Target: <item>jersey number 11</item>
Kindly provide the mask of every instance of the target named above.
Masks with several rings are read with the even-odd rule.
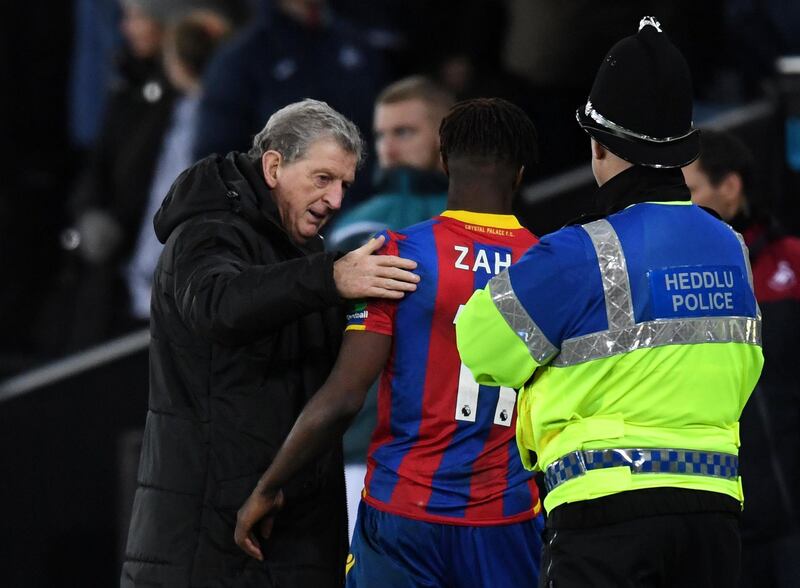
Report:
[[[455,409],[455,420],[460,421],[475,422],[477,416],[478,398],[481,387],[475,380],[469,369],[461,362],[458,383],[458,390]],[[513,389],[505,387],[499,388],[484,386],[484,393],[498,391],[498,399],[495,409],[494,424],[508,427],[511,425],[513,412],[516,400],[516,393]],[[453,322],[457,319],[458,311]],[[462,305],[458,309],[459,313],[463,305]]]

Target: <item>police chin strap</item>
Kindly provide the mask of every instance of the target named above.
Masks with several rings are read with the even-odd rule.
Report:
[[[640,31],[646,26],[651,26],[655,28],[659,33],[663,32],[661,26],[659,22],[655,17],[651,16],[644,16],[640,21],[638,31]]]

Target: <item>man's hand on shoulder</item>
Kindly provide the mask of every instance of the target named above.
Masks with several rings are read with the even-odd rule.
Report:
[[[361,247],[347,254],[334,263],[334,278],[339,295],[345,299],[379,298],[400,299],[408,292],[413,292],[420,277],[410,271],[417,267],[416,262],[396,256],[388,255],[372,255],[383,246],[386,237],[380,236],[372,239]]]

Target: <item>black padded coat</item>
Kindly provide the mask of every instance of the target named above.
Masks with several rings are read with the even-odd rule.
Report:
[[[326,379],[336,357],[344,324],[333,276],[334,254],[324,252],[320,237],[299,248],[283,229],[258,164],[245,155],[233,153],[226,157],[210,156],[183,173],[176,181],[155,219],[156,233],[165,246],[155,273],[152,304],[150,360],[150,398],[133,511],[121,581],[122,587],[299,586],[342,586],[347,547],[346,517],[341,448],[336,447],[296,477],[285,490],[287,506],[277,517],[272,538],[264,544],[265,563],[248,558],[233,542],[236,513],[276,453],[304,405]]]

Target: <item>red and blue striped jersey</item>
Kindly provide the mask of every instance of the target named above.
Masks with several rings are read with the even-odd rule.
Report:
[[[469,525],[503,524],[532,518],[540,511],[537,486],[521,463],[515,438],[516,420],[516,392],[508,389],[478,385],[459,359],[455,336],[455,317],[476,289],[483,288],[491,277],[508,267],[538,240],[511,216],[447,210],[440,216],[398,232],[386,231],[387,241],[380,252],[415,260],[420,281],[416,290],[399,301],[370,300],[357,306],[348,317],[348,330],[364,330],[393,336],[391,354],[379,380],[378,419],[368,453],[364,500],[377,509],[419,520]]]

